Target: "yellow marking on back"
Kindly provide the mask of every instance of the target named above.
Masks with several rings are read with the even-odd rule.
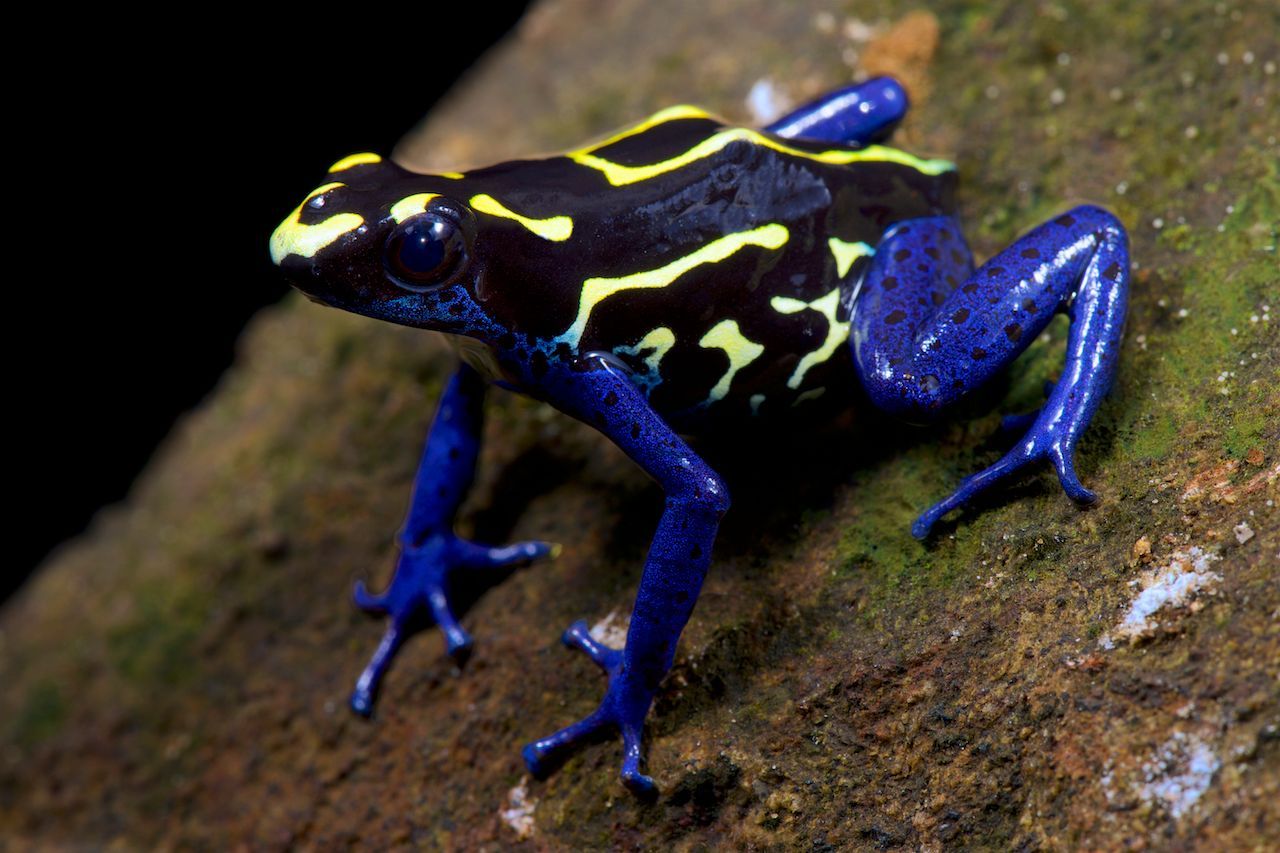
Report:
[[[770,303],[772,308],[780,313],[787,314],[795,313],[807,309],[818,311],[826,317],[828,324],[827,336],[822,345],[817,349],[804,355],[797,365],[787,383],[789,388],[796,389],[802,384],[805,375],[810,368],[827,360],[849,337],[851,322],[838,322],[837,317],[839,302],[839,287],[821,298],[808,303],[788,297],[774,296]]]
[[[441,177],[453,180],[458,180],[464,178],[464,174],[456,171],[452,171],[448,172],[439,173],[439,177]]]
[[[579,310],[576,319],[557,340],[568,343],[576,348],[594,309],[600,302],[618,292],[631,289],[660,288],[668,286],[685,273],[703,264],[722,262],[744,247],[753,245],[773,250],[782,247],[788,241],[789,233],[785,226],[774,222],[751,230],[729,234],[712,241],[693,252],[656,269],[614,278],[591,278],[584,281],[581,289]]]
[[[490,195],[480,194],[470,198],[470,206],[478,212],[515,221],[530,231],[545,239],[558,242],[566,240],[572,235],[573,223],[570,217],[561,215],[543,219],[528,218],[512,211]]]
[[[614,353],[623,353],[638,357],[644,350],[654,350],[651,354],[643,359],[649,371],[650,381],[646,385],[656,385],[661,361],[675,344],[676,340],[674,333],[669,327],[658,327],[649,332],[638,342],[633,346],[619,346],[614,348]]]
[[[405,197],[391,206],[390,215],[398,224],[413,216],[424,212],[428,203],[440,195],[435,193],[419,193]]]
[[[622,130],[604,140],[569,153],[571,157],[607,147],[622,140],[639,134],[659,125],[672,121],[684,119],[711,118],[710,114],[700,108],[689,105],[678,105],[659,111],[646,119]]]
[[[748,128],[728,128],[709,137],[683,153],[666,160],[643,166],[627,166],[610,161],[590,153],[602,145],[569,153],[568,157],[579,164],[602,172],[612,185],[621,186],[643,181],[675,170],[716,153],[735,141],[747,141],[788,155],[834,165],[845,165],[856,162],[889,162],[910,167],[925,174],[935,175],[955,169],[954,163],[943,160],[925,160],[888,146],[872,145],[856,150],[840,149],[817,152],[811,152],[791,147],[778,140]]]
[[[729,368],[709,393],[707,403],[717,401],[725,397],[737,372],[763,354],[765,347],[744,337],[740,332],[737,322],[726,318],[707,332],[699,342],[702,348],[719,348],[724,350],[729,359]]]
[[[331,190],[345,185],[339,181],[321,186],[308,195],[303,201],[275,230],[270,239],[270,252],[273,262],[278,265],[289,255],[310,258],[342,236],[358,228],[365,223],[362,216],[352,213],[340,213],[314,224],[303,224],[300,219],[303,208],[314,200]]]
[[[826,387],[819,387],[804,392],[798,395],[796,399],[792,404],[792,408],[805,402],[819,398],[825,393]]]
[[[874,255],[875,249],[866,242],[847,242],[835,237],[828,239],[829,248],[836,261],[838,275],[842,278],[846,275],[854,262],[858,258]]]
[[[349,155],[339,160],[329,167],[329,173],[344,171],[359,165],[368,164],[375,164],[382,161],[381,156],[375,153],[364,152]]]

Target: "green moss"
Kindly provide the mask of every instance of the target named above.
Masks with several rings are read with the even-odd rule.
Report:
[[[1226,454],[1237,459],[1243,459],[1251,449],[1259,448],[1265,445],[1264,432],[1269,426],[1274,432],[1275,426],[1275,413],[1269,413],[1264,410],[1261,399],[1250,405],[1237,407],[1237,414],[1226,421],[1223,437],[1223,447]],[[1260,398],[1263,392],[1256,386],[1257,390],[1249,396]]]
[[[110,632],[107,638],[108,656],[112,664],[123,677],[137,683],[175,685],[187,682],[194,672],[191,662],[195,656],[195,641],[207,617],[208,599],[197,595],[193,590],[164,584],[152,583],[138,586],[136,601],[137,613],[130,621]]]
[[[1163,459],[1173,450],[1179,435],[1179,427],[1173,412],[1168,410],[1161,410],[1125,431],[1126,451],[1138,460],[1151,461]]]
[[[54,735],[60,730],[67,716],[67,706],[60,685],[50,680],[44,680],[35,683],[28,691],[21,711],[11,723],[10,736],[15,743],[28,745],[38,742]]]

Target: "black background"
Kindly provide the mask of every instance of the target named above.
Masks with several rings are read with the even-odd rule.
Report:
[[[527,4],[513,1],[449,10],[438,4],[332,7],[292,4],[302,20],[222,17],[185,22],[145,20],[146,30],[119,32],[120,20],[56,48],[44,66],[31,69],[19,92],[35,151],[8,161],[30,202],[8,240],[8,363],[17,394],[8,411],[10,537],[6,567],[0,574],[0,600],[16,589],[53,547],[84,529],[97,509],[120,500],[179,415],[199,402],[230,364],[241,328],[256,310],[281,298],[286,290],[267,257],[267,237],[336,159],[356,151],[386,152],[476,60],[515,25]]]

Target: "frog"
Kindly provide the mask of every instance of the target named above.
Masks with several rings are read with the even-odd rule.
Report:
[[[761,128],[736,125],[694,106],[674,106],[576,150],[460,172],[418,173],[371,152],[342,158],[270,237],[270,255],[287,280],[311,300],[357,314],[444,334],[458,353],[458,366],[443,391],[416,474],[393,575],[382,593],[356,583],[353,603],[388,622],[381,641],[356,681],[349,705],[369,717],[390,664],[410,635],[437,625],[457,666],[468,660],[474,641],[458,620],[467,597],[560,550],[545,540],[493,546],[462,539],[453,532],[458,510],[474,480],[489,387],[531,396],[601,432],[659,485],[666,499],[646,556],[622,648],[606,645],[580,619],[563,631],[563,643],[587,655],[606,674],[605,694],[592,714],[522,747],[523,761],[534,778],[544,779],[583,745],[615,734],[622,739],[621,784],[641,798],[657,796],[643,743],[643,728],[708,572],[718,527],[731,502],[724,480],[695,446],[748,424],[767,423],[781,435],[847,408],[869,407],[912,423],[935,422],[1001,373],[1061,313],[1069,318],[1064,370],[1038,410],[1004,420],[1018,438],[1010,450],[918,516],[910,533],[924,540],[942,517],[1047,460],[1068,497],[1084,507],[1097,499],[1075,473],[1075,447],[1116,375],[1131,269],[1126,229],[1115,215],[1097,205],[1079,205],[1041,223],[978,266],[961,231],[955,198],[958,170],[949,160],[920,158],[890,144],[909,107],[906,89],[893,78],[881,77],[834,89]]]

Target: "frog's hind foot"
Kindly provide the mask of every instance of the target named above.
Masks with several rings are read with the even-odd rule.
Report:
[[[610,648],[596,641],[591,635],[585,622],[577,621],[561,637],[565,645],[582,651],[607,674],[609,685],[605,698],[593,713],[553,734],[525,746],[521,755],[534,778],[544,779],[557,769],[577,747],[606,740],[614,730],[622,735],[624,751],[621,781],[632,793],[643,799],[653,799],[658,793],[655,782],[643,772],[642,736],[644,719],[652,700],[652,692],[636,684],[637,680],[624,669],[624,650]]]
[[[388,617],[390,621],[383,638],[357,682],[350,699],[350,708],[364,718],[372,715],[379,686],[405,639],[424,629],[438,624],[445,637],[447,653],[460,668],[471,654],[473,640],[459,623],[456,614],[476,599],[483,591],[500,582],[517,568],[547,556],[555,556],[559,547],[550,543],[533,541],[502,547],[486,547],[450,535],[432,537],[422,544],[403,547],[391,584],[380,594],[371,594],[362,582],[357,582],[353,594],[354,603],[368,614]]]

